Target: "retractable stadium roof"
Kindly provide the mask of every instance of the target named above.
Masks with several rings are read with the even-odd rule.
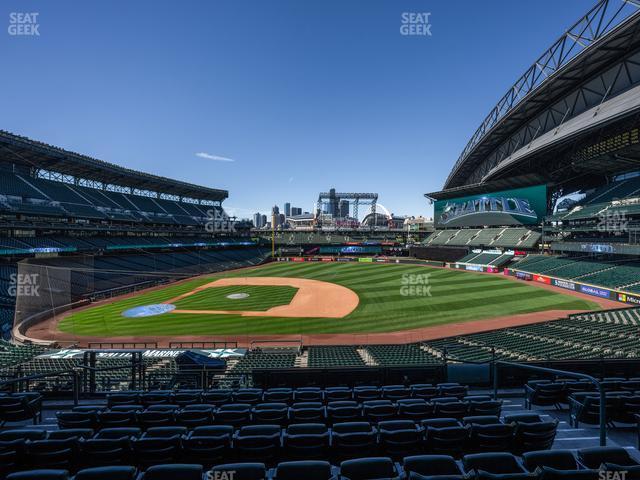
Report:
[[[220,189],[206,187],[130,169],[114,164],[70,151],[0,130],[0,160],[26,167],[32,170],[41,169],[58,172],[80,178],[142,190],[148,190],[201,200],[216,201],[220,202],[228,197],[228,191]]]

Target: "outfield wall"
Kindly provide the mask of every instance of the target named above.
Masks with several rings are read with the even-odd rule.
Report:
[[[309,256],[305,257],[299,256],[275,257],[274,261],[283,262],[346,262],[369,263],[403,264],[445,267],[445,263],[443,262],[428,260],[422,260],[404,257],[354,257],[342,256],[338,257],[332,256]]]
[[[563,289],[585,294],[595,297],[619,302],[636,306],[640,306],[640,295],[618,290],[571,280],[564,279],[546,275],[537,274],[520,270],[505,268],[503,274],[513,276],[524,281],[531,281],[553,286]]]

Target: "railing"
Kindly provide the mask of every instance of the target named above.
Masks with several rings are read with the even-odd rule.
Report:
[[[502,365],[536,372],[545,373],[553,375],[587,380],[593,383],[598,389],[600,398],[599,413],[599,438],[600,446],[606,446],[606,396],[605,391],[600,382],[595,378],[586,374],[530,365],[512,362],[502,361],[493,361],[493,398],[497,400],[498,394],[499,371],[498,367]]]

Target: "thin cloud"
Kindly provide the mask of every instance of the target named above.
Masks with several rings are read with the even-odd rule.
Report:
[[[205,152],[199,152],[195,154],[198,157],[203,158],[209,160],[225,162],[235,162],[235,160],[231,158],[217,155],[215,155]]]

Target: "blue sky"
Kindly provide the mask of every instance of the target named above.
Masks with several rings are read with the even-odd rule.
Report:
[[[132,168],[208,186],[228,189],[227,211],[242,217],[288,201],[309,211],[320,190],[376,191],[382,204],[396,214],[433,215],[422,194],[439,189],[466,142],[496,101],[536,57],[594,4],[593,0],[486,1],[466,0],[321,0],[53,1],[5,0],[0,6],[4,34],[0,34],[0,50],[5,68],[0,78],[2,101],[0,128]],[[7,34],[10,12],[38,12],[40,37],[18,37]],[[400,34],[402,12],[430,12],[431,36],[404,36]]]

